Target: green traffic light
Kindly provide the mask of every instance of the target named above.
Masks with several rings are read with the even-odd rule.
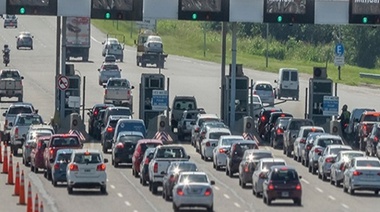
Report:
[[[362,22],[364,24],[366,24],[368,22],[368,18],[367,17],[363,17]]]
[[[195,13],[192,14],[192,19],[195,20],[197,19],[197,14]]]
[[[278,16],[277,18],[277,22],[282,22],[282,16]]]
[[[21,7],[19,11],[21,15],[22,14],[25,14],[25,8],[23,7]]]
[[[107,19],[110,19],[111,15],[108,11],[105,15],[106,20]]]

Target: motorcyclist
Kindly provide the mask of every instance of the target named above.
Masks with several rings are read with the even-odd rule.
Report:
[[[7,63],[9,63],[10,57],[10,50],[7,44],[5,44],[4,47],[3,51],[2,49],[3,55],[3,62],[6,63],[5,61],[7,61]]]
[[[339,119],[340,121],[342,132],[343,137],[346,139],[348,138],[347,135],[346,129],[348,126],[350,119],[351,114],[348,110],[348,107],[346,104],[344,106],[343,104],[342,111],[341,115],[338,117],[338,121]]]

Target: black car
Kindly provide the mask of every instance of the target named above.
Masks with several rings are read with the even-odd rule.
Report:
[[[270,141],[271,137],[271,132],[276,122],[279,117],[289,117],[289,118],[293,117],[293,115],[288,113],[278,112],[272,112],[269,117],[269,119],[265,126],[264,133],[264,140],[266,141]]]
[[[96,121],[99,114],[99,110],[103,109],[107,109],[106,108],[114,105],[110,104],[95,104],[89,111],[88,113],[87,113],[89,117],[88,124],[88,131],[90,136],[96,137],[95,134],[95,129],[97,128]],[[99,133],[100,135],[100,132]]]
[[[365,151],[367,156],[371,155],[372,156],[378,156],[377,151],[377,146],[379,142],[380,134],[380,124],[376,124],[372,129],[371,133],[368,136],[366,140],[366,151]]]
[[[123,163],[132,164],[132,159],[135,148],[139,140],[144,138],[144,137],[141,132],[132,131],[126,132],[120,132],[112,148],[112,165],[114,165],[114,167],[118,167],[120,163]]]
[[[198,170],[197,166],[194,162],[186,161],[180,161],[178,162],[172,162],[169,166],[164,176],[163,181],[163,187],[162,196],[165,200],[169,200],[172,196],[173,195],[172,191],[178,179],[180,173],[182,172],[186,172],[191,171],[189,172],[194,172]]]
[[[113,139],[116,125],[119,120],[120,119],[124,117],[125,116],[110,116],[108,120],[108,123],[102,127],[101,136],[101,142],[103,153],[107,153],[108,149],[111,149],[112,147]]]
[[[263,136],[265,133],[265,126],[268,122],[270,117],[270,114],[274,112],[282,112],[282,109],[278,108],[270,107],[265,107],[263,108],[262,108],[257,118],[258,118],[257,129],[258,132],[260,137],[264,137]]]
[[[239,167],[244,155],[245,151],[249,149],[258,149],[258,145],[255,141],[249,140],[245,140],[243,141],[239,141],[233,144],[232,145],[230,149],[225,153],[227,154],[226,173],[229,177],[233,177],[233,174],[239,172]]]
[[[270,146],[276,149],[282,148],[283,142],[284,137],[283,139],[284,130],[286,130],[286,128],[291,117],[281,117],[277,119],[274,125],[271,130],[270,137]]]

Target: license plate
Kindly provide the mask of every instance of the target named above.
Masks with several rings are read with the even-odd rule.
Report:
[[[282,192],[281,195],[283,197],[289,197],[289,192]]]
[[[88,169],[83,170],[86,172],[90,172],[92,170]]]
[[[200,189],[192,189],[192,192],[195,193],[199,193],[200,191]]]

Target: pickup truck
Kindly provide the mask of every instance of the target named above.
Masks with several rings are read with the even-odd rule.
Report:
[[[203,109],[200,109],[196,110],[185,110],[182,115],[179,122],[178,121],[177,131],[177,135],[179,140],[183,140],[186,135],[190,135],[191,137],[191,131],[193,126],[191,123],[196,121],[198,114],[205,114],[205,112]]]
[[[10,123],[14,123],[17,114],[24,113],[29,113],[27,114],[34,113],[38,113],[38,110],[34,109],[33,105],[29,103],[12,103],[8,108],[3,114],[3,115],[5,118],[4,129],[2,137],[4,141],[8,142],[9,144],[10,138],[10,132],[11,128],[9,125]]]
[[[178,161],[188,161],[190,158],[190,156],[186,154],[184,147],[177,145],[166,145],[164,146],[157,146],[154,153],[151,161],[148,166],[149,178],[149,189],[153,194],[157,194],[157,188],[163,185],[163,179],[166,172],[171,162]]]
[[[10,138],[11,152],[12,152],[14,156],[16,156],[20,147],[21,149],[26,139],[26,136],[31,125],[38,124],[43,124],[43,121],[41,116],[40,115],[31,113],[32,114],[26,114],[22,113],[17,115],[15,120],[14,123],[9,123],[9,126],[12,127],[10,131]]]
[[[188,110],[197,110],[197,104],[196,100],[194,96],[175,96],[173,102],[172,108],[170,109],[171,111],[171,128],[174,133],[174,128],[176,128],[178,127],[178,123],[182,117],[183,111]]]
[[[24,77],[20,75],[19,71],[16,69],[4,69],[0,71],[0,103],[2,97],[13,98],[11,97],[16,97],[18,98],[18,102],[22,102],[23,100],[23,88],[22,81]]]
[[[82,149],[83,145],[80,141],[77,135],[73,134],[54,134],[50,139],[48,143],[47,144],[43,144],[43,148],[45,149],[43,154],[45,166],[44,176],[49,180],[53,179],[51,174],[52,174],[51,170],[56,156],[57,151],[60,149]]]
[[[375,123],[380,122],[380,112],[376,111],[377,112],[371,111],[367,111],[363,113],[362,114],[359,120],[358,128],[359,146],[361,151],[364,151],[366,146],[366,142],[365,138],[371,133],[373,126]]]
[[[104,103],[107,104],[112,104],[116,106],[124,106],[129,107],[132,112],[133,106],[133,96],[131,90],[134,89],[134,86],[131,86],[130,82],[126,79],[118,78],[111,78],[106,82],[108,83],[102,86],[105,88],[104,95]]]

